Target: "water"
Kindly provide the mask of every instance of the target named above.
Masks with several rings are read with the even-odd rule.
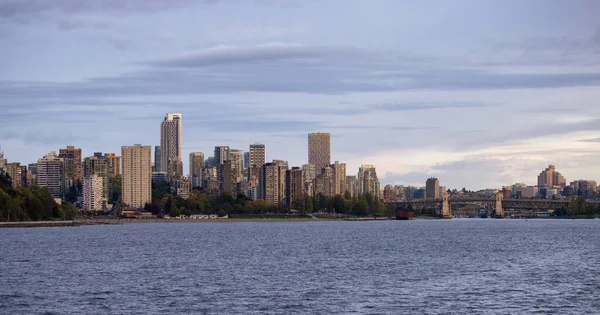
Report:
[[[236,223],[164,223],[48,228],[0,229],[0,313],[7,314],[348,314],[463,314],[468,313],[519,314],[528,313],[551,314],[600,314],[600,220],[452,220],[429,221]]]

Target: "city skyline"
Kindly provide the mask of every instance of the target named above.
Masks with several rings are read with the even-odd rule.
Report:
[[[240,3],[225,0],[207,1],[136,1],[125,7],[112,2],[102,6],[86,3],[74,6],[67,0],[43,6],[40,1],[22,0],[0,7],[2,22],[0,47],[7,57],[0,60],[0,142],[7,158],[25,165],[50,152],[69,145],[79,146],[87,157],[94,152],[120,152],[120,145],[136,144],[159,145],[158,123],[168,111],[185,115],[182,157],[187,174],[189,153],[199,151],[209,155],[216,144],[246,151],[248,144],[260,141],[268,146],[268,159],[286,158],[292,166],[306,163],[306,134],[319,130],[331,132],[331,161],[338,160],[354,171],[364,164],[375,164],[381,184],[419,184],[433,175],[448,187],[487,188],[518,182],[534,183],[539,170],[555,163],[567,179],[600,178],[600,108],[594,103],[600,96],[600,30],[595,12],[600,11],[600,2],[585,0],[575,5],[565,1],[382,1],[255,1]]]

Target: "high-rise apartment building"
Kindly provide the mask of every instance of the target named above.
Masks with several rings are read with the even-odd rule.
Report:
[[[167,181],[171,183],[178,180],[183,177],[183,164],[180,158],[175,157],[173,158],[169,158],[169,160],[167,166],[167,171],[166,173]]]
[[[27,186],[37,186],[37,163],[30,163],[27,168],[27,181]]]
[[[330,165],[330,133],[322,132],[318,132],[314,133],[308,133],[308,164],[316,165],[315,166],[318,174],[324,168]]]
[[[359,196],[358,195],[358,188],[357,177],[355,176],[346,176],[346,191],[348,191],[349,192],[351,197]]]
[[[136,144],[132,146],[122,146],[122,199],[124,203],[131,207],[140,208],[144,207],[146,203],[152,202],[151,191],[152,174],[151,167],[151,146],[144,146]]]
[[[578,196],[582,196],[591,197],[597,192],[598,186],[596,181],[590,180],[577,180],[572,182],[571,182],[569,186],[571,187],[573,191],[573,195]]]
[[[106,209],[107,197],[104,192],[104,178],[98,174],[94,174],[85,178],[83,186],[84,198],[84,210],[91,211],[101,211]]]
[[[21,166],[19,162],[15,162],[6,164],[6,170],[12,181],[12,188],[23,188],[27,186],[27,170],[26,166]]]
[[[396,202],[396,191],[392,185],[386,185],[384,188],[384,194],[383,192],[384,201],[388,203],[391,203]]]
[[[538,186],[545,186],[552,187],[557,186],[564,187],[566,183],[565,179],[560,173],[556,171],[554,165],[549,165],[546,169],[542,171],[538,177]]]
[[[248,151],[246,152],[244,152],[244,168],[246,169],[250,167],[250,152]]]
[[[316,167],[314,165],[310,164],[304,164],[303,166],[302,164],[302,169],[305,183],[312,183],[316,177],[317,175]]]
[[[155,146],[154,157],[153,173],[154,172],[162,172],[166,173],[166,169],[165,171],[161,170],[161,147],[162,146],[159,145]]]
[[[314,195],[322,194],[326,196],[335,196],[334,189],[335,177],[333,167],[327,166],[321,170],[321,173],[315,178],[313,187],[314,191]]]
[[[83,178],[82,157],[82,153],[80,148],[76,148],[73,146],[68,146],[63,149],[59,149],[59,153],[58,157],[63,159],[64,163],[64,167],[65,177],[64,181],[67,186],[72,186],[78,183],[82,183]]]
[[[0,174],[2,174],[5,170],[7,164],[7,160],[8,159],[4,158],[4,154],[0,145]]]
[[[182,114],[178,113],[168,113],[161,124],[160,165],[160,172],[168,172],[168,165],[170,160],[182,160]]]
[[[226,160],[230,160],[228,155],[230,150],[229,146],[215,146],[214,155],[214,166],[217,167],[221,164]]]
[[[298,167],[293,167],[289,170],[286,170],[286,180],[285,178],[286,186],[286,204],[289,209],[298,209],[301,205],[297,204],[298,200],[303,197],[303,191],[304,183],[302,174],[302,170]]]
[[[205,166],[204,153],[200,152],[191,152],[189,158],[189,174],[191,182],[192,187],[202,187],[202,171]]]
[[[109,171],[110,175],[113,177],[117,176],[121,174],[121,157],[116,155],[115,153],[106,153],[104,156],[106,157],[108,161]]]
[[[229,160],[231,161],[232,167],[233,176],[235,183],[237,183],[243,180],[243,151],[235,149],[231,149],[229,152]]]
[[[379,194],[380,186],[377,176],[375,168],[373,165],[362,165],[359,169],[358,177],[357,182],[358,180],[358,186],[359,194],[365,194],[369,193],[375,198],[379,198]]]
[[[332,189],[333,196],[338,194],[343,195],[345,191],[346,181],[346,164],[335,161],[335,163],[330,165],[331,168],[333,172],[332,180],[334,181],[331,183]]]
[[[436,199],[440,198],[439,184],[439,180],[434,177],[432,177],[427,179],[425,188],[426,190],[425,197],[429,199]]]
[[[65,179],[64,164],[63,159],[58,157],[54,151],[52,151],[42,158],[38,159],[37,182],[38,186],[43,187],[47,187],[54,198],[62,199],[65,192],[64,177]]]
[[[261,166],[266,163],[266,148],[264,144],[256,143],[252,144],[250,144],[249,149],[249,166],[254,165],[256,165],[259,170]]]
[[[270,206],[279,206],[282,199],[279,193],[279,185],[280,181],[279,176],[279,165],[275,163],[265,163],[261,168],[259,174],[259,198],[265,200],[266,204]]]
[[[236,195],[235,183],[234,179],[233,166],[230,160],[225,160],[218,166],[218,180],[220,185],[219,189],[221,193],[227,193],[235,197]]]
[[[84,178],[88,178],[97,175],[102,177],[103,192],[103,196],[108,199],[112,198],[113,188],[113,170],[110,165],[110,159],[108,154],[104,155],[100,152],[95,152],[93,156],[87,157],[84,160],[83,166],[84,172]]]

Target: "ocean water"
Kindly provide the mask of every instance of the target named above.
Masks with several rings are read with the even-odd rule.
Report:
[[[600,314],[600,220],[526,220],[453,219],[425,221],[335,222],[161,223],[48,228],[24,228],[0,229],[0,314],[384,314]]]

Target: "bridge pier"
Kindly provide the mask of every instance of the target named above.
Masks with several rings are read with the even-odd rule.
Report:
[[[442,197],[442,218],[446,218],[449,219],[452,217],[451,213],[451,209],[449,199],[449,195],[447,192],[443,192]]]
[[[504,216],[504,209],[502,204],[503,202],[503,195],[501,192],[497,192],[496,194],[495,201],[495,218],[503,218]]]

